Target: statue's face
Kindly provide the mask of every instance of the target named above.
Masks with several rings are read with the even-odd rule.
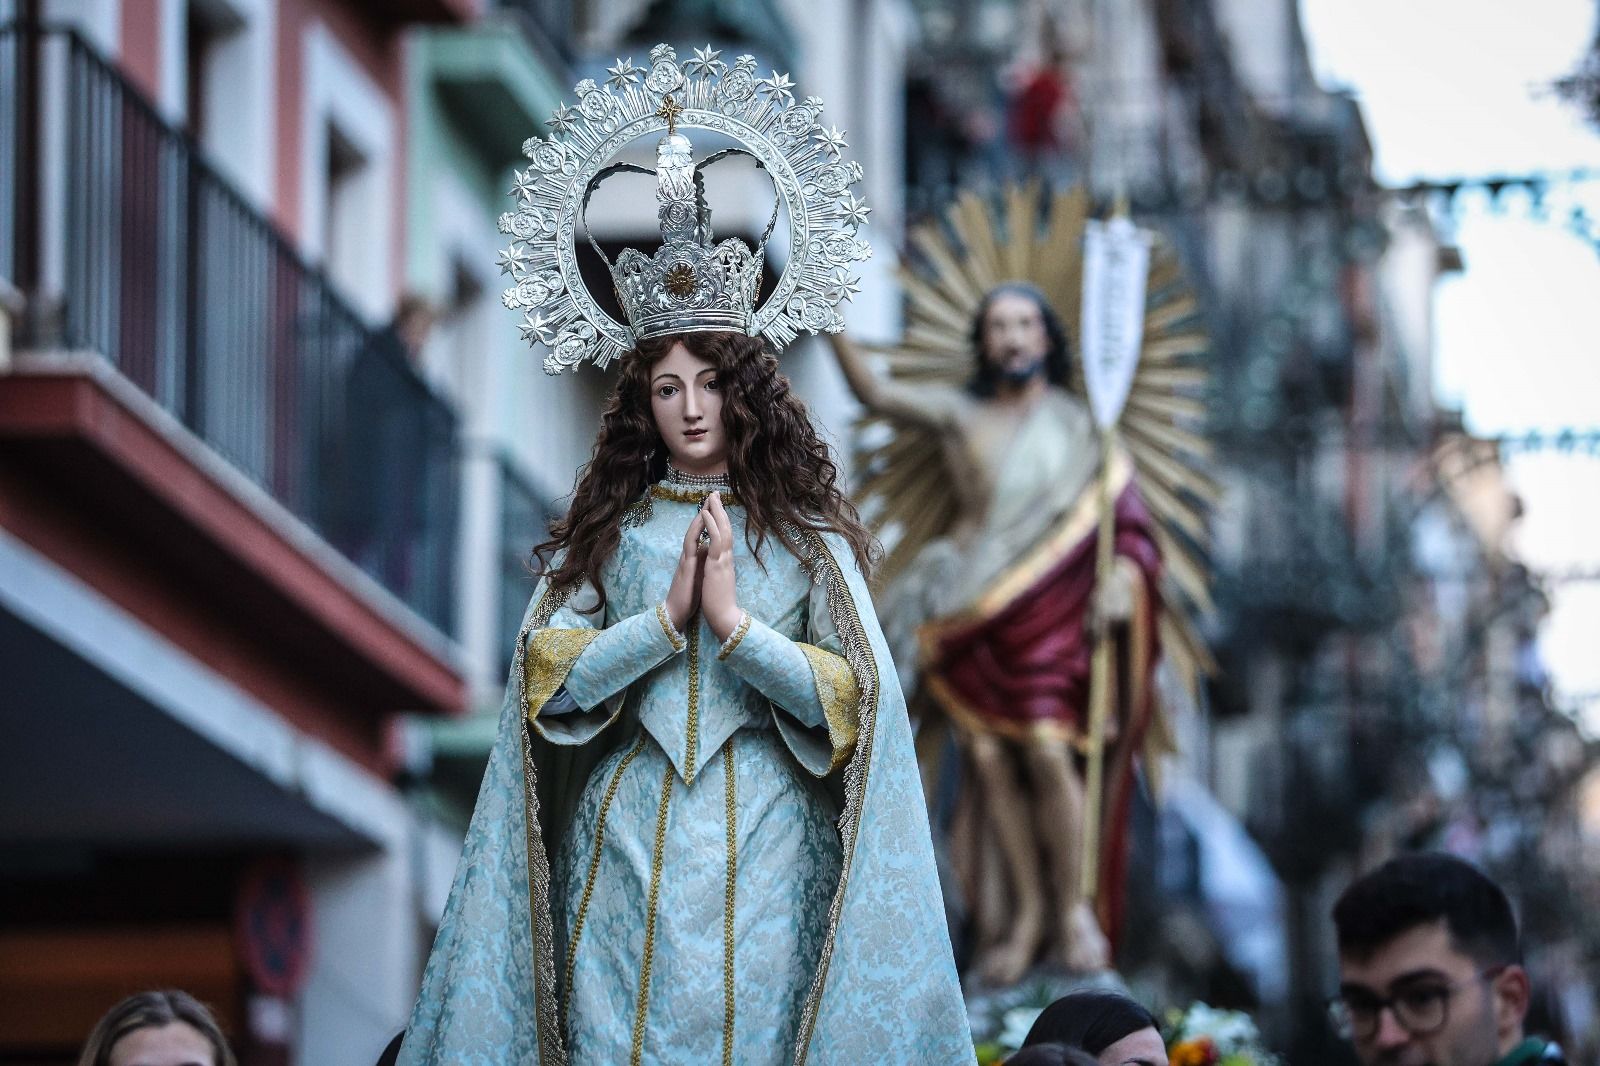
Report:
[[[651,408],[655,423],[673,464],[681,472],[696,474],[718,474],[726,472],[728,452],[727,437],[722,418],[723,395],[719,388],[717,366],[693,354],[679,341],[650,370]]]
[[[1050,341],[1043,313],[1036,300],[1024,294],[1006,292],[995,297],[989,304],[984,316],[981,333],[983,358],[1006,378],[1013,380],[1025,380],[1042,370],[1050,349]]]

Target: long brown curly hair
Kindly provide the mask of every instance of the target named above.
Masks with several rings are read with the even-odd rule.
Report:
[[[863,574],[869,576],[879,554],[878,544],[838,485],[840,471],[829,447],[817,434],[804,405],[761,338],[730,332],[699,332],[648,339],[623,358],[617,382],[607,402],[589,462],[581,469],[567,515],[552,525],[549,539],[534,549],[534,571],[558,588],[588,578],[599,599],[593,610],[602,613],[607,599],[599,573],[620,542],[623,513],[667,472],[668,455],[654,421],[649,386],[651,369],[678,342],[717,368],[730,478],[747,515],[746,538],[757,558],[769,535],[777,538],[790,553],[803,557],[803,548],[793,540],[793,529],[834,532],[845,538]]]

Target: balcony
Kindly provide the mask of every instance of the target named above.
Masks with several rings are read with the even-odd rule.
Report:
[[[204,160],[192,140],[166,123],[123,77],[71,30],[15,23],[0,29],[0,280],[19,290],[25,306],[15,328],[13,372],[62,355],[100,359],[114,368],[117,390],[130,385],[186,437],[221,459],[248,496],[261,491],[327,545],[441,632],[452,633],[458,473],[456,416],[413,371],[405,347],[391,330],[374,327]]]

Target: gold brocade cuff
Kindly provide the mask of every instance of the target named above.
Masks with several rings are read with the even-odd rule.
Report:
[[[657,605],[656,610],[657,617],[662,629],[672,646],[675,652],[682,652],[688,644],[686,638],[673,623],[666,609],[665,602]]]
[[[556,629],[537,629],[528,637],[524,661],[524,713],[529,721],[534,720],[541,709],[563,685],[574,663],[601,631],[592,628]]]
[[[832,755],[830,773],[847,762],[856,745],[859,731],[861,693],[859,684],[847,661],[840,655],[807,643],[796,643],[811,669],[820,705],[824,714]]]
[[[718,660],[726,660],[735,650],[742,641],[750,628],[752,620],[748,612],[742,612],[741,619],[739,623],[720,648],[717,656]]]

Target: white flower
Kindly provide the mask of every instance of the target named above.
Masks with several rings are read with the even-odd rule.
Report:
[[[1253,1019],[1243,1012],[1218,1009],[1203,1003],[1197,1003],[1186,1012],[1181,1023],[1181,1032],[1185,1038],[1210,1037],[1222,1054],[1243,1053],[1256,1057],[1262,1056],[1260,1033]]]
[[[1002,1017],[1002,1029],[996,1040],[1004,1047],[1010,1049],[1020,1049],[1028,1033],[1043,1011],[1042,1007],[1025,1007],[1009,1009]]]

